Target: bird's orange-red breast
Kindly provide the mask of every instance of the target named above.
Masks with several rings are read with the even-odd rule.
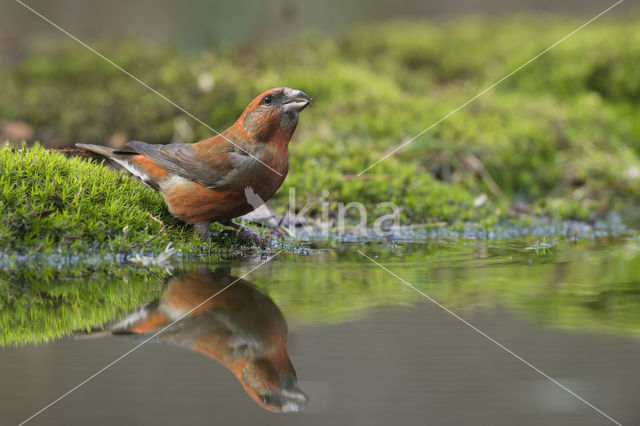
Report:
[[[299,411],[306,405],[308,398],[298,387],[296,373],[287,353],[287,324],[279,309],[272,300],[260,292],[248,282],[232,277],[227,269],[219,268],[212,272],[206,269],[188,273],[172,278],[160,299],[146,305],[104,330],[92,333],[88,336],[111,334],[135,334],[152,335],[179,318],[183,318],[157,335],[157,340],[182,346],[216,360],[233,372],[251,398],[265,409],[276,412]]]
[[[253,200],[267,201],[283,183],[288,171],[288,144],[296,128],[300,112],[311,103],[311,98],[302,91],[286,88],[276,88],[264,92],[252,101],[233,125],[217,136],[192,144],[157,145],[134,141],[127,144],[129,150],[118,150],[95,145],[76,144],[80,148],[101,154],[139,178],[149,186],[161,192],[171,213],[179,219],[194,225],[203,238],[207,239],[209,223],[214,221],[225,222],[250,212],[259,206],[247,199],[247,191],[254,195]]]

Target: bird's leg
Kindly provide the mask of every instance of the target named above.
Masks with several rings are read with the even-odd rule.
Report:
[[[265,248],[270,246],[269,241],[265,238],[258,236],[254,231],[247,227],[243,225],[237,223],[231,220],[229,220],[222,223],[235,229],[239,238],[250,241],[252,244],[257,246],[261,248]]]
[[[203,222],[205,223],[196,224],[194,225],[194,229],[195,231],[203,242],[209,242],[211,238],[211,235],[209,227],[210,223],[208,222]]]

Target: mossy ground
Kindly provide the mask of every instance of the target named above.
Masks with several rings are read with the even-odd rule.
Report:
[[[378,202],[391,201],[402,207],[404,223],[472,221],[491,225],[514,209],[561,219],[595,220],[615,211],[637,224],[637,205],[640,200],[640,67],[640,27],[635,19],[600,20],[585,28],[360,177],[356,175],[402,141],[412,137],[579,26],[583,20],[545,16],[518,16],[507,19],[465,18],[440,23],[400,22],[367,26],[333,38],[314,34],[232,48],[211,47],[208,51],[187,52],[135,42],[92,42],[99,51],[220,131],[233,122],[250,99],[268,87],[287,86],[303,89],[314,97],[314,106],[304,112],[291,149],[291,171],[271,205],[284,210],[291,186],[296,188],[297,206],[326,199],[334,209],[338,202],[360,201],[372,209]],[[27,122],[43,143],[60,146],[76,142],[103,143],[137,139],[150,142],[193,141],[212,135],[208,129],[191,120],[109,64],[73,42],[38,42],[28,44],[0,69],[0,87],[3,94],[0,117]],[[478,208],[472,201],[485,192],[490,200]]]
[[[168,211],[160,194],[128,175],[78,157],[70,158],[60,153],[50,151],[40,146],[14,148],[5,144],[0,150],[0,257],[66,254],[84,257],[103,257],[107,260],[116,258],[116,254],[129,252],[136,246],[138,252],[160,253],[170,243],[183,254],[208,256],[226,250],[237,250],[243,242],[233,238],[233,233],[225,234],[221,225],[211,227],[219,236],[204,244],[196,235],[191,227],[172,217]],[[165,232],[160,234],[161,224],[149,218],[150,214],[165,225]]]

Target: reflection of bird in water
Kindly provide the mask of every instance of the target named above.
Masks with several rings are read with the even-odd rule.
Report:
[[[263,408],[276,412],[300,411],[306,404],[309,398],[297,387],[297,376],[286,350],[287,336],[287,325],[279,309],[271,299],[261,293],[245,280],[239,280],[225,290],[221,290],[236,280],[227,269],[219,268],[213,272],[206,270],[191,272],[172,278],[160,299],[144,306],[121,321],[91,335],[122,334],[151,335],[220,291],[220,293],[157,336],[156,341],[176,344],[201,353],[218,361],[234,373],[248,394]]]

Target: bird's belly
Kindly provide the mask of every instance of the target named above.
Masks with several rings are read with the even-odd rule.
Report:
[[[173,176],[172,182],[162,187],[162,193],[171,214],[188,223],[195,224],[216,221],[223,221],[239,217],[252,211],[272,196],[277,190],[284,179],[279,180],[265,179],[261,181],[257,179],[248,179],[244,182],[237,182],[237,184],[221,190],[209,189],[197,183]]]

